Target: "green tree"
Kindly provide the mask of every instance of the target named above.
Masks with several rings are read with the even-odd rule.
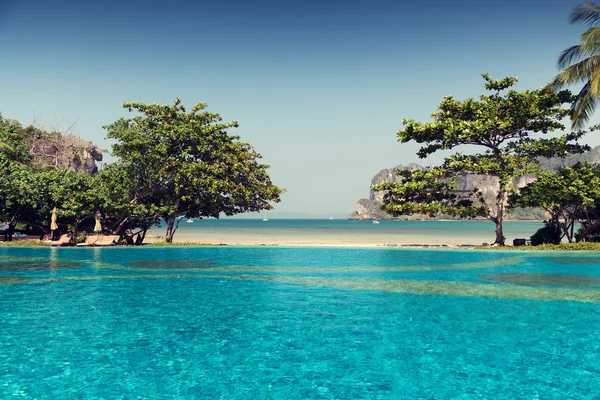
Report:
[[[400,182],[386,182],[372,189],[385,192],[383,209],[394,215],[421,213],[431,215],[445,214],[463,217],[485,217],[495,223],[495,244],[504,244],[503,220],[509,194],[515,190],[514,179],[536,171],[539,157],[563,156],[570,153],[580,153],[588,148],[575,143],[585,132],[581,131],[564,134],[557,137],[542,137],[547,133],[565,130],[561,120],[568,115],[568,109],[563,108],[562,104],[571,102],[573,98],[569,91],[554,92],[550,87],[528,91],[518,92],[510,88],[516,83],[516,79],[510,77],[495,81],[484,73],[485,88],[492,93],[460,101],[451,96],[445,97],[432,117],[433,122],[421,123],[408,118],[403,120],[404,127],[397,133],[399,142],[405,143],[413,141],[423,145],[417,153],[420,158],[424,158],[440,150],[456,150],[455,154],[447,157],[441,166],[422,171],[399,171],[404,179]],[[476,188],[457,191],[456,178],[467,174],[480,174],[492,177],[496,183],[496,194],[490,198]],[[478,150],[482,152],[468,155],[462,152]]]
[[[31,157],[29,154],[26,140],[21,133],[23,130],[22,126],[17,121],[13,120],[5,119],[0,114],[0,153],[5,155],[8,159],[8,160],[25,164],[29,164],[31,161]]]
[[[88,219],[93,218],[95,212],[103,205],[97,189],[96,178],[82,173],[78,173],[64,169],[40,171],[19,163],[9,162],[5,155],[0,155],[0,219],[9,223],[12,231],[16,225],[20,223],[34,228],[40,235],[50,232],[50,218],[51,210],[56,207],[60,225],[64,232],[70,228],[76,238],[81,223]]]
[[[135,236],[138,244],[143,242],[147,231],[154,225],[159,224],[161,215],[160,209],[156,207],[150,193],[145,193],[142,188],[138,188],[133,174],[129,171],[130,165],[117,162],[105,166],[97,176],[98,185],[97,192],[101,199],[104,228],[114,234],[118,234],[132,242]],[[147,201],[138,201],[137,193],[141,193],[141,198]]]
[[[50,210],[55,207],[57,208],[57,216],[59,219],[59,224],[65,224],[70,227],[73,234],[74,240],[76,240],[80,231],[80,227],[83,222],[87,220],[92,221],[96,211],[101,209],[103,205],[102,200],[99,194],[97,178],[84,173],[76,172],[65,169],[58,170],[50,170],[43,172],[42,179],[49,190],[49,198],[46,202],[48,209],[46,219],[50,214]]]
[[[20,220],[25,219],[23,216],[37,203],[36,199],[33,195],[35,181],[29,168],[21,164],[11,162],[8,158],[6,154],[0,153],[0,221],[9,222],[8,240],[11,240],[13,231],[15,226]]]
[[[562,71],[553,79],[552,84],[557,90],[575,84],[584,84],[571,106],[571,118],[574,128],[579,129],[588,121],[598,104],[600,93],[600,6],[588,0],[585,4],[578,5],[570,15],[569,20],[571,24],[580,23],[586,24],[590,27],[581,35],[580,43],[564,50],[559,57],[558,66]]]
[[[587,241],[595,226],[600,223],[596,208],[600,203],[600,167],[585,163],[566,168],[556,173],[542,171],[538,176],[538,180],[529,184],[516,193],[512,195],[511,204],[515,206],[528,207],[540,207],[549,213],[551,217],[549,223],[558,226],[562,232],[562,236],[567,238],[570,243],[575,240],[573,229],[576,222],[581,224],[580,240]]]
[[[9,237],[17,224],[21,223],[31,227],[41,235],[49,232],[49,221],[50,211],[53,204],[50,194],[51,188],[46,178],[47,172],[37,171],[26,165],[16,162],[10,162],[5,154],[0,154],[0,220],[8,222],[10,226]]]
[[[221,212],[229,215],[249,211],[256,211],[273,208],[269,202],[278,202],[282,190],[272,183],[267,173],[268,166],[259,162],[261,156],[247,143],[238,141],[239,137],[227,134],[227,130],[238,126],[237,122],[223,123],[219,115],[205,111],[207,104],[197,103],[189,113],[177,98],[172,105],[124,103],[123,107],[131,111],[137,111],[142,114],[129,119],[121,119],[105,127],[108,132],[107,138],[116,139],[117,143],[113,147],[113,154],[118,156],[135,183],[135,192],[131,201],[152,206],[155,212],[167,221],[166,241],[171,242],[181,217],[191,218],[208,217],[218,217]]]

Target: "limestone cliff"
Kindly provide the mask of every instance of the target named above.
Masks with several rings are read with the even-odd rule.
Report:
[[[349,219],[354,220],[394,219],[394,217],[380,209],[383,199],[383,193],[370,190],[368,199],[360,199],[357,203],[355,211],[350,214]],[[498,178],[489,176],[473,174],[456,178],[460,190],[471,190],[476,187],[482,192],[487,204],[493,204],[497,192]],[[580,155],[574,155],[563,159],[559,158],[542,159],[541,164],[544,169],[554,171],[581,162],[600,163],[600,145],[588,152]],[[396,174],[396,170],[413,170],[425,168],[417,164],[412,163],[407,165],[399,165],[393,168],[380,170],[371,181],[371,186],[390,181],[398,182],[402,179]],[[505,219],[544,219],[545,215],[541,210],[523,209],[510,210]],[[535,180],[534,175],[526,175],[515,180],[514,185],[519,188]],[[428,217],[421,215],[400,216],[399,219],[429,219]],[[444,215],[439,218],[450,218]]]
[[[82,172],[93,175],[99,170],[96,162],[103,161],[102,150],[90,142],[72,135],[62,135],[56,132],[36,131],[28,135],[27,140],[29,152],[33,158],[33,163],[36,167],[45,168],[66,168],[78,172]]]

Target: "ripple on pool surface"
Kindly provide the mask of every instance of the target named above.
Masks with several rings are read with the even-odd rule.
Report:
[[[24,278],[16,277],[4,276],[0,276],[0,284],[12,284],[22,282],[26,280]]]
[[[0,263],[0,270],[5,271],[42,271],[47,270],[68,269],[81,267],[83,264],[77,262],[63,261],[22,261],[16,262],[6,262]]]
[[[553,257],[546,259],[549,261],[559,263],[568,263],[589,264],[600,264],[600,259],[596,258],[586,257]]]
[[[128,266],[134,268],[145,268],[168,269],[183,269],[187,268],[210,267],[216,266],[219,264],[215,262],[182,261],[176,260],[153,260],[149,261],[145,261],[133,262],[128,263]]]
[[[553,274],[531,273],[501,273],[499,274],[486,274],[478,276],[480,279],[512,284],[532,286],[548,286],[571,287],[587,287],[600,286],[600,277],[583,275],[565,274]]]

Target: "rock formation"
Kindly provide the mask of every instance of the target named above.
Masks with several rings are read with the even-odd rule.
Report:
[[[72,135],[62,135],[56,132],[48,132],[38,131],[30,134],[27,139],[30,154],[33,158],[33,163],[36,167],[43,168],[66,168],[78,172],[82,172],[93,175],[97,173],[98,169],[96,162],[103,161],[102,150],[92,143]]]
[[[361,199],[357,202],[355,211],[352,212],[348,218],[353,220],[393,219],[397,218],[385,212],[380,208],[383,203],[383,193],[370,190],[368,199]],[[488,205],[493,205],[497,190],[498,178],[492,176],[472,174],[456,178],[460,190],[471,190],[476,187],[480,189]],[[554,171],[581,162],[600,163],[600,145],[588,152],[580,155],[575,155],[564,158],[541,159],[541,167],[547,170]],[[406,165],[399,165],[393,168],[380,170],[371,181],[371,187],[386,181],[400,182],[401,178],[396,175],[396,170],[413,170],[425,168],[417,164],[413,163]],[[545,215],[541,210],[523,209],[515,209],[508,212],[505,219],[544,219]],[[535,180],[534,175],[527,175],[516,179],[514,183],[516,187],[520,188]],[[423,215],[408,215],[399,217],[396,219],[431,219]],[[439,216],[445,219],[453,217]]]

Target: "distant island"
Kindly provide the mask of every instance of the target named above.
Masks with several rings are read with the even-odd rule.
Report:
[[[383,203],[383,193],[369,190],[369,198],[360,199],[356,204],[356,209],[348,216],[348,220],[422,220],[445,219],[457,219],[453,217],[441,215],[437,218],[432,218],[420,214],[408,215],[397,218],[387,213],[380,208]],[[600,146],[597,146],[590,151],[579,155],[574,155],[564,158],[541,159],[540,163],[543,169],[555,172],[562,168],[574,165],[579,162],[600,163]],[[483,192],[485,197],[492,197],[496,195],[495,189],[497,185],[494,177],[472,174],[456,179],[460,190],[467,190],[477,187]],[[400,178],[396,175],[396,170],[414,170],[427,168],[415,163],[404,165],[399,165],[395,167],[381,170],[372,178],[370,187],[386,181],[399,181]],[[510,210],[506,216],[506,220],[540,221],[546,219],[547,215],[543,210],[530,208],[516,208]],[[514,181],[517,187],[522,187],[535,180],[534,175],[528,175]]]

